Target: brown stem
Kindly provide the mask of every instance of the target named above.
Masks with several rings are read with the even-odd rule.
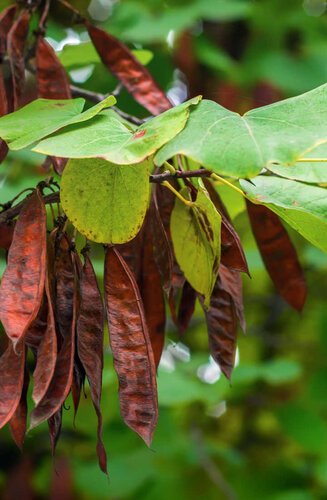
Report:
[[[187,171],[182,172],[178,171],[174,174],[170,172],[165,172],[160,174],[150,175],[149,181],[152,183],[161,183],[168,180],[176,178],[203,177],[209,177],[213,173],[209,170],[203,169]],[[25,200],[22,201],[13,207],[7,209],[0,212],[0,224],[6,224],[10,220],[18,216],[24,204]],[[44,204],[58,203],[60,200],[59,192],[55,192],[44,197]]]

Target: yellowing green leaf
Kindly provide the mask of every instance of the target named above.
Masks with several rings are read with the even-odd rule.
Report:
[[[115,244],[126,242],[134,238],[143,223],[149,200],[149,174],[152,162],[150,159],[136,165],[116,165],[100,159],[87,159],[75,160],[71,159],[67,164],[62,176],[60,197],[64,211],[75,227],[90,240],[101,243]]]
[[[195,202],[189,207],[177,197],[175,203],[171,216],[170,228],[176,259],[187,280],[193,288],[205,297],[205,305],[209,308],[210,298],[217,277],[220,260],[220,238],[221,218],[210,199],[207,196],[204,191],[199,191]],[[184,187],[180,193],[185,199],[190,200],[188,188]]]

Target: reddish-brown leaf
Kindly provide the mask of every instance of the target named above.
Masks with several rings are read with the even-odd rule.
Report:
[[[54,456],[57,443],[60,436],[62,424],[62,405],[48,420],[48,426],[50,439],[52,456]]]
[[[55,283],[55,317],[59,331],[63,339],[71,335],[71,328],[74,311],[75,278],[75,267],[72,258],[72,254],[70,250],[70,241],[66,233],[60,240],[60,242],[56,241],[54,269]]]
[[[113,74],[120,80],[136,101],[146,108],[152,115],[157,115],[171,108],[172,105],[163,91],[147,69],[140,63],[125,45],[108,33],[86,22],[86,27],[92,41],[104,64],[112,74]]]
[[[82,364],[89,382],[92,401],[98,418],[98,427],[97,432],[98,436],[97,451],[100,467],[103,472],[107,474],[107,459],[105,449],[102,440],[102,417],[100,407],[102,384],[103,354],[104,308],[101,293],[99,289],[95,273],[91,262],[88,253],[84,253],[84,264],[80,279],[80,307],[77,325],[77,347],[79,358]]]
[[[22,392],[24,378],[25,358],[25,347],[24,336],[16,344],[15,349],[11,340],[9,339],[7,350],[2,355],[0,359],[0,375],[1,379],[0,390],[0,428],[4,426],[11,418],[15,412],[19,404]]]
[[[237,340],[237,319],[235,307],[231,296],[222,287],[220,276],[218,274],[218,278],[215,284],[213,292],[211,296],[210,307],[207,312],[204,307],[208,331],[209,346],[212,357],[218,364],[222,372],[227,378],[230,381],[235,359]]]
[[[27,410],[27,393],[30,379],[28,371],[26,365],[25,366],[24,379],[20,401],[18,406],[14,414],[9,422],[9,427],[11,435],[17,446],[22,450],[26,432]]]
[[[225,266],[222,263],[219,268],[219,272],[221,283],[222,289],[226,291],[231,297],[233,301],[235,307],[238,320],[241,327],[244,333],[246,330],[246,324],[244,314],[244,309],[242,291],[242,278],[240,272],[236,271]]]
[[[140,230],[134,238],[130,241],[124,244],[116,245],[117,249],[124,260],[133,274],[136,281],[138,283],[140,282],[142,269],[142,249],[143,243],[144,223]]]
[[[156,367],[158,367],[162,353],[165,337],[165,304],[161,286],[160,275],[154,259],[153,248],[153,244],[151,232],[149,224],[149,219],[147,216],[144,233],[144,237],[142,261],[142,272],[139,286],[142,299],[153,352],[155,360]]]
[[[187,281],[185,281],[182,292],[182,294],[179,306],[178,315],[178,324],[179,334],[183,335],[187,329],[187,328],[192,317],[194,312],[196,300],[197,295],[195,291]]]
[[[164,187],[159,184],[155,185],[155,194],[159,211],[159,213],[170,249],[169,253],[172,260],[172,271],[171,280],[168,298],[168,302],[172,318],[178,328],[178,321],[176,311],[176,296],[181,287],[184,285],[185,279],[183,274],[174,256],[171,236],[170,231],[170,221],[171,213],[173,209],[175,201],[175,195]],[[155,241],[155,256],[159,251],[157,244]],[[162,255],[162,259],[167,258],[168,252],[166,255]],[[175,188],[179,189],[179,185],[174,185]],[[157,257],[157,263],[159,260]]]
[[[119,379],[119,394],[121,414],[123,419],[127,425],[143,438],[150,447],[158,416],[158,411],[155,362],[148,331],[141,296],[136,282],[126,263],[114,247],[109,247],[106,253],[104,278],[105,282],[105,295],[111,347],[113,353],[115,369]]]
[[[8,46],[8,54],[12,77],[14,94],[13,92],[13,106],[16,111],[19,97],[23,90],[25,82],[24,48],[28,34],[30,17],[30,13],[27,11],[23,12],[18,17],[12,26],[8,34],[7,42]]]
[[[250,221],[253,233],[266,268],[279,294],[294,308],[299,311],[302,311],[306,299],[307,289],[305,278],[302,269],[298,260],[297,254],[288,234],[277,215],[264,206],[253,204],[247,200],[247,207]]]
[[[240,239],[232,224],[227,211],[218,194],[209,179],[203,179],[206,188],[215,207],[222,217],[221,232],[221,263],[232,269],[249,274],[249,271],[246,259]]]
[[[52,298],[50,294],[50,289],[48,276],[46,276],[45,287],[45,293],[46,325],[44,329],[39,330],[40,336],[39,335],[40,341],[37,347],[37,360],[35,369],[33,375],[34,380],[32,397],[35,404],[39,403],[46,393],[52,379],[56,365],[57,353],[57,339],[52,302]]]
[[[75,284],[75,274],[70,249],[69,239],[65,236],[62,237],[56,250],[55,261],[56,296],[55,303],[56,308],[55,315],[62,338],[62,344],[57,357],[54,374],[46,393],[33,410],[31,414],[31,418],[30,429],[47,420],[57,412],[63,404],[71,389],[73,374],[75,343],[76,309],[77,305],[77,292]]]
[[[171,289],[173,268],[174,263],[171,245],[168,239],[160,214],[158,204],[157,193],[158,189],[157,185],[153,185],[152,198],[150,206],[150,222],[152,233],[154,248],[154,257],[163,282],[163,288],[169,297]]]
[[[22,337],[36,316],[40,307],[43,295],[46,267],[46,209],[41,195],[37,189],[27,200],[20,214],[14,230],[13,240],[9,250],[8,259],[8,264],[3,276],[0,287],[0,318],[8,336],[15,343]]]
[[[37,43],[36,57],[37,63],[37,83],[38,97],[49,99],[72,99],[69,80],[65,70],[58,58],[54,50],[44,38],[40,36]]]
[[[12,5],[5,9],[0,15],[0,64],[1,64],[6,53],[7,47],[7,36],[11,26],[13,22],[16,11],[16,6]]]
[[[9,250],[10,247],[12,242],[15,227],[14,224],[6,225],[8,224],[2,224],[4,225],[0,225],[0,247],[6,249],[4,250]]]

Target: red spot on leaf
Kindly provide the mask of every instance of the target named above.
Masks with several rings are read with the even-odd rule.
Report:
[[[146,129],[145,129],[141,131],[136,133],[133,138],[132,140],[135,140],[140,138],[144,136],[146,132]]]
[[[293,201],[293,205],[298,205],[300,204],[296,201]]]

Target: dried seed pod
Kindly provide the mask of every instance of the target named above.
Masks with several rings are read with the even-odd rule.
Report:
[[[150,73],[135,57],[125,45],[106,32],[85,22],[85,24],[91,39],[105,66],[119,79],[134,98],[138,102],[154,115],[157,115],[171,108],[172,106],[166,95],[159,86]]]
[[[22,338],[36,316],[40,307],[43,295],[46,267],[46,209],[41,195],[37,189],[27,200],[20,214],[14,230],[13,240],[8,255],[8,264],[3,276],[0,287],[0,319],[9,338],[15,343]]]
[[[98,427],[97,432],[98,436],[97,451],[100,467],[103,472],[107,473],[107,459],[105,449],[102,440],[102,416],[100,407],[102,384],[103,355],[104,308],[101,294],[93,267],[87,252],[84,252],[84,264],[80,278],[80,306],[77,324],[77,345],[78,355],[84,369],[89,382],[92,401],[98,418]]]
[[[18,100],[23,90],[25,82],[25,74],[24,51],[26,41],[28,34],[30,18],[30,13],[27,11],[23,11],[19,16],[12,26],[8,34],[7,42],[8,44],[8,52],[13,84],[13,109],[16,110],[18,106]]]
[[[109,247],[106,252],[105,267],[105,295],[111,347],[114,359],[114,365],[119,381],[119,395],[121,414],[123,419],[127,425],[142,437],[150,447],[158,416],[158,411],[155,362],[148,331],[141,297],[136,281],[122,257],[114,247]]]
[[[277,215],[262,205],[257,205],[247,201],[247,207],[253,233],[266,268],[279,294],[294,308],[299,311],[302,311],[306,299],[307,289],[305,278],[294,247],[286,230]]]

